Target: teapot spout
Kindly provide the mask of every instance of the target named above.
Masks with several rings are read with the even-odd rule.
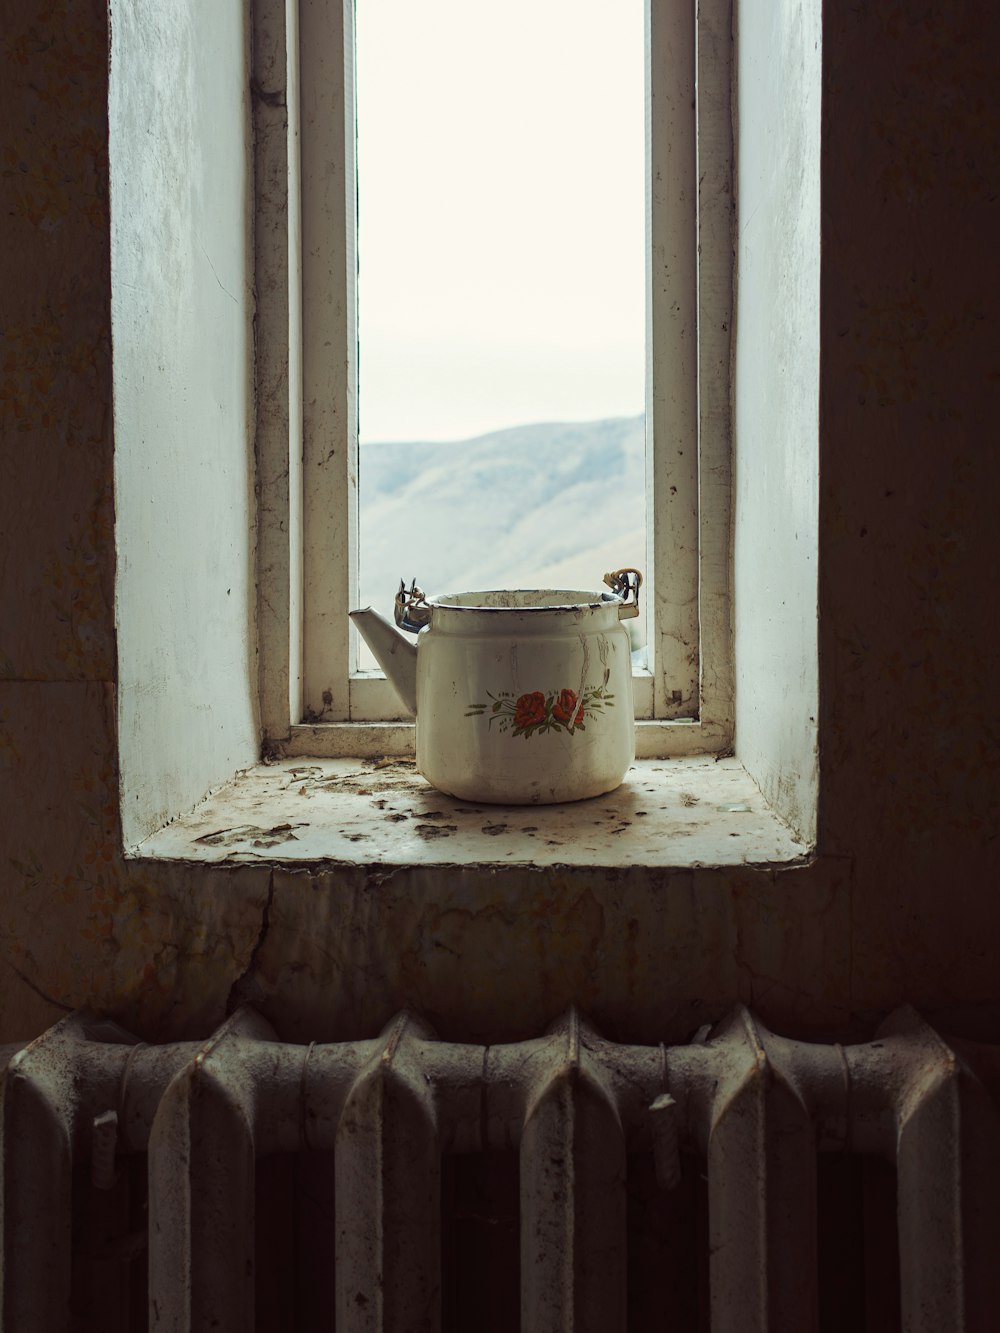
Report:
[[[399,695],[407,710],[415,715],[417,710],[416,693],[416,672],[417,648],[399,630],[377,611],[369,607],[352,611],[348,614]]]

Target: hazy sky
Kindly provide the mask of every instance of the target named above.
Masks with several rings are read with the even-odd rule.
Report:
[[[357,0],[357,93],[358,111],[360,430],[362,441],[456,439],[524,422],[629,415],[642,411],[644,362],[643,2],[630,0]]]

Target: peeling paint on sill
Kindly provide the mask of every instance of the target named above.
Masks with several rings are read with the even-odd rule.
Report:
[[[302,867],[341,864],[386,866],[427,865],[631,866],[682,867],[745,865],[779,867],[802,863],[811,853],[767,805],[754,782],[736,759],[695,758],[636,761],[618,790],[589,800],[553,806],[501,806],[455,800],[435,790],[417,774],[412,759],[288,759],[241,773],[191,812],[144,841],[136,851],[143,858],[222,864],[277,864]]]

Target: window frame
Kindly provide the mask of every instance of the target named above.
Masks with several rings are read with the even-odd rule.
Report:
[[[258,627],[261,723],[266,748],[280,745],[286,754],[412,753],[414,729],[391,685],[378,673],[352,671],[355,631],[347,617],[357,583],[356,224],[353,30],[354,0],[254,0],[255,213],[258,520]],[[732,10],[730,0],[646,0],[647,208],[647,554],[644,589],[650,633],[650,668],[635,674],[638,756],[645,757],[725,752],[733,737],[731,402],[735,206],[732,113]],[[285,114],[277,118],[267,90],[284,87]]]

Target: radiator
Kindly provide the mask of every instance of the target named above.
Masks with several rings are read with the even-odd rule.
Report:
[[[420,1019],[402,1014],[376,1039],[338,1044],[288,1045],[251,1009],[238,1010],[207,1042],[150,1046],[88,1014],[73,1014],[27,1046],[2,1048],[2,1327],[5,1333],[49,1333],[88,1328],[150,1330],[336,1329],[337,1333],[433,1333],[445,1326],[497,1328],[505,1285],[516,1284],[508,1327],[528,1333],[623,1333],[627,1329],[710,1329],[712,1333],[811,1333],[836,1326],[828,1304],[860,1223],[850,1209],[823,1223],[823,1163],[881,1159],[896,1170],[892,1262],[868,1255],[866,1311],[851,1328],[875,1327],[882,1306],[906,1333],[1000,1330],[1000,1048],[944,1039],[909,1007],[892,1014],[871,1042],[848,1046],[812,1044],[777,1037],[742,1007],[685,1046],[627,1046],[605,1041],[573,1011],[539,1039],[487,1047],[440,1042]],[[520,1250],[480,1312],[454,1313],[441,1274],[472,1221],[442,1236],[442,1171],[464,1155],[515,1162],[514,1210]],[[301,1256],[261,1294],[261,1246],[289,1250],[275,1195],[254,1210],[266,1161],[296,1158],[329,1185],[324,1240],[312,1242],[304,1273]],[[645,1214],[634,1205],[638,1171],[644,1198],[704,1197],[703,1218],[675,1218],[661,1256],[647,1263],[642,1311],[632,1289]],[[670,1250],[703,1224],[705,1293],[682,1310],[672,1285],[687,1279]],[[296,1316],[313,1275],[325,1294]],[[91,1269],[116,1304],[99,1311]]]

